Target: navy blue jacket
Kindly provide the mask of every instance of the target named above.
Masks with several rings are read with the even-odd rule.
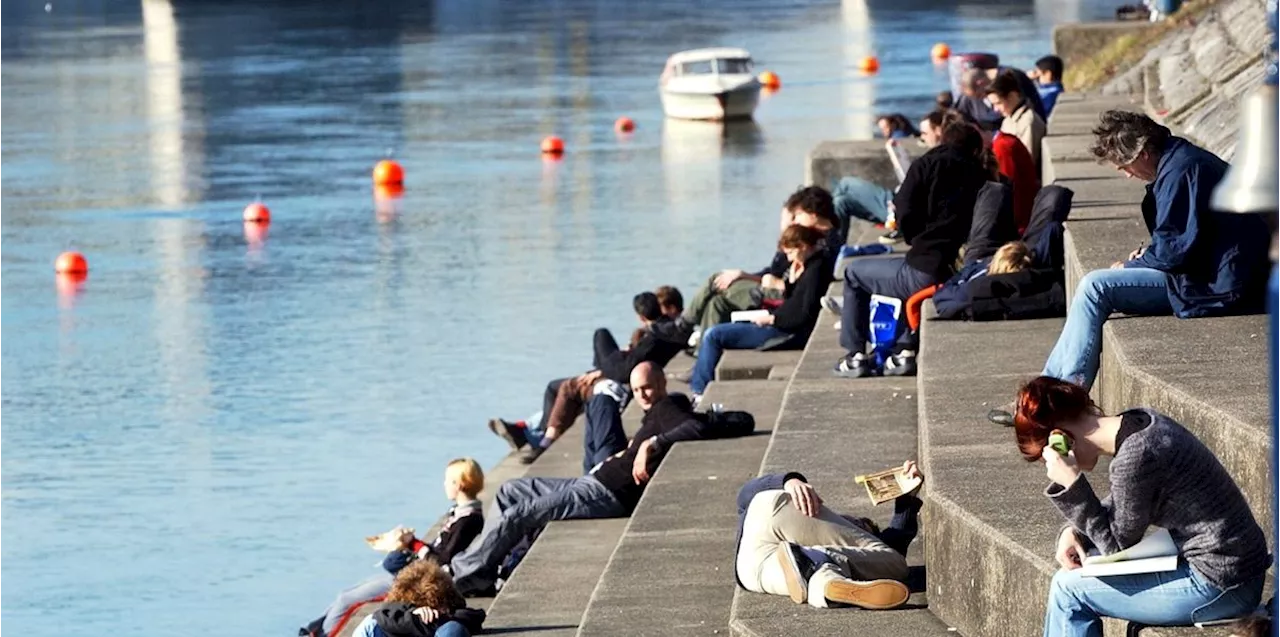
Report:
[[[1164,271],[1168,276],[1169,300],[1176,316],[1186,318],[1247,313],[1261,310],[1268,262],[1267,255],[1270,232],[1261,216],[1215,212],[1210,207],[1211,193],[1224,176],[1229,165],[1213,154],[1181,138],[1171,137],[1167,142],[1157,166],[1156,180],[1149,185],[1142,206],[1143,219],[1151,236],[1150,244],[1141,256],[1123,264],[1128,268],[1150,268]]]
[[[914,495],[903,495],[894,500],[895,511],[889,526],[876,535],[889,546],[905,556],[909,545],[918,532],[918,514],[923,502]],[[735,580],[739,587],[743,585],[736,572],[736,556],[740,549],[747,510],[753,498],[761,492],[771,490],[781,490],[790,479],[795,478],[807,483],[806,477],[796,471],[783,474],[770,474],[758,477],[749,481],[741,488],[737,497],[738,521],[735,543]]]

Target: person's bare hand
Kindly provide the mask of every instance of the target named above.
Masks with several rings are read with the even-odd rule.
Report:
[[[399,527],[400,531],[399,542],[401,548],[406,548],[413,544],[415,538],[413,529],[403,527]]]
[[[755,325],[764,327],[773,325],[775,318],[773,314],[765,314],[752,319],[752,321]]]
[[[652,450],[656,444],[656,439],[650,438],[640,445],[633,463],[633,478],[637,485],[645,484],[650,477],[647,467],[649,458]]]
[[[907,495],[913,495],[921,490],[924,480],[924,476],[918,467],[917,462],[913,460],[909,460],[904,462],[902,469],[903,474],[909,478],[918,478],[921,482]]]
[[[1146,247],[1141,245],[1130,253],[1127,260],[1131,261],[1139,258],[1145,253]]]
[[[438,619],[442,614],[436,609],[425,607],[418,607],[413,610],[412,613],[425,624],[430,624]]]
[[[1080,473],[1075,456],[1074,451],[1069,452],[1065,457],[1051,447],[1047,446],[1042,451],[1042,457],[1045,463],[1047,477],[1053,482],[1065,488],[1070,486],[1079,478]]]
[[[1110,269],[1124,269],[1125,265],[1125,261],[1117,261],[1109,265]]]
[[[592,370],[583,374],[579,377],[584,384],[593,385],[604,377],[603,370]]]
[[[714,280],[714,284],[715,288],[722,291],[727,289],[733,283],[741,278],[745,273],[740,269],[729,269],[721,272]]]
[[[1073,570],[1081,567],[1086,552],[1079,538],[1073,529],[1067,528],[1062,533],[1058,539],[1055,558],[1059,565],[1066,570]]]
[[[760,286],[765,289],[777,290],[780,291],[785,290],[785,281],[783,278],[775,276],[771,274],[763,274],[760,281]]]
[[[793,478],[784,484],[784,490],[791,498],[793,505],[804,515],[808,517],[817,517],[822,501],[817,492],[811,485],[797,478]]]

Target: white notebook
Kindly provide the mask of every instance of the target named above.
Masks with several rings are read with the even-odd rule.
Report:
[[[756,310],[745,310],[732,312],[730,318],[732,322],[752,322],[758,318],[765,316],[769,314],[769,310],[763,309],[758,309]]]
[[[1080,572],[1081,576],[1095,577],[1171,571],[1178,567],[1178,549],[1168,530],[1160,528],[1129,548],[1110,555],[1093,554],[1085,558]]]

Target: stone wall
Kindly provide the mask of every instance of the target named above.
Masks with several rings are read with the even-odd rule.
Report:
[[[1164,37],[1136,64],[1101,87],[1102,94],[1141,94],[1147,111],[1173,128],[1228,160],[1233,157],[1236,141],[1239,103],[1246,94],[1260,84],[1263,76],[1262,53],[1267,38],[1264,0],[1224,0],[1209,9],[1186,28],[1181,28]]]

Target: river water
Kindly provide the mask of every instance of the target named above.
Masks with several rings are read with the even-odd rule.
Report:
[[[629,333],[631,295],[659,284],[678,284],[688,295],[713,268],[763,266],[772,252],[778,204],[802,181],[804,153],[822,139],[870,137],[876,112],[925,113],[946,77],[927,60],[936,40],[960,50],[992,50],[1024,68],[1046,51],[1055,21],[1105,17],[1113,3],[1104,1],[740,0],[624,2],[479,0],[355,2],[54,2],[3,5],[3,428],[3,616],[14,635],[292,634],[341,588],[369,574],[377,558],[360,539],[402,522],[425,529],[446,507],[439,480],[446,459],[470,454],[489,467],[506,451],[482,426],[490,416],[520,417],[536,410],[544,381],[588,368],[590,331],[598,325]],[[785,84],[762,104],[754,124],[734,126],[663,122],[655,82],[668,53],[708,45],[744,45]],[[395,204],[374,202],[368,169],[389,151],[406,166],[408,188]],[[80,289],[56,285],[51,262],[71,247],[87,254],[92,273]],[[239,211],[258,196],[274,211],[266,237],[245,230]],[[560,163],[540,160],[537,143],[548,133],[563,136],[569,151]],[[883,70],[869,79],[856,71],[860,57],[875,52]],[[621,114],[636,119],[637,132],[619,139],[611,124]]]

